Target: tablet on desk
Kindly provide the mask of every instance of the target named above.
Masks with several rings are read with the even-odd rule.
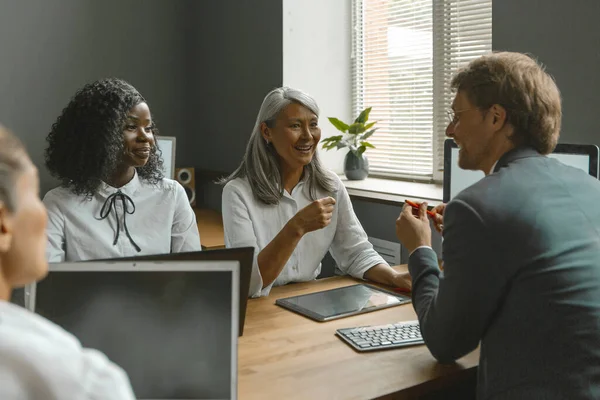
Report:
[[[275,304],[308,317],[314,320],[321,322],[368,312],[399,305],[411,302],[410,297],[381,289],[377,287],[365,284],[358,284],[350,286],[339,288],[303,295],[295,296],[276,300]]]

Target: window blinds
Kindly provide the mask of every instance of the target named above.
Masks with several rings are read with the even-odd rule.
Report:
[[[376,175],[418,179],[431,179],[443,166],[443,143],[446,125],[446,111],[453,100],[448,84],[458,68],[470,60],[491,50],[491,0],[353,0],[352,22],[353,26],[352,50],[353,112],[355,116],[365,107],[373,107],[369,119],[378,122],[379,130],[368,140],[377,147],[367,151],[371,174]]]

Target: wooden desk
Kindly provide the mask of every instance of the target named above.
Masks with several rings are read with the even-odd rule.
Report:
[[[240,400],[257,399],[334,399],[413,398],[474,377],[479,356],[478,349],[452,365],[440,365],[431,355],[425,345],[368,353],[358,353],[335,336],[335,329],[365,325],[377,325],[417,319],[412,304],[403,305],[360,315],[322,323],[316,322],[275,305],[275,299],[356,284],[357,280],[347,277],[333,277],[312,282],[293,284],[273,289],[267,298],[249,299],[243,337],[238,340],[239,363],[238,367],[239,395]]]
[[[217,249],[225,247],[224,238],[224,234],[222,216],[218,211],[207,209],[194,209],[202,246],[203,249]]]

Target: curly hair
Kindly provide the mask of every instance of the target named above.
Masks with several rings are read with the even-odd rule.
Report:
[[[130,84],[120,79],[109,78],[87,84],[75,94],[56,121],[47,137],[48,146],[45,152],[46,165],[52,175],[61,181],[62,186],[69,188],[74,194],[90,196],[94,195],[102,182],[110,179],[122,161],[125,148],[123,131],[126,124],[128,110],[147,100]],[[156,145],[152,147],[148,162],[137,170],[139,178],[153,184],[158,183],[164,176],[162,169],[163,163],[161,151]],[[152,130],[154,136],[159,135],[155,126]]]

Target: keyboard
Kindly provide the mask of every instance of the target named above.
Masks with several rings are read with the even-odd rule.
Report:
[[[407,321],[393,324],[374,326],[365,326],[340,329],[336,330],[336,335],[356,350],[360,352],[390,349],[420,344],[424,343],[420,330],[418,321]]]

